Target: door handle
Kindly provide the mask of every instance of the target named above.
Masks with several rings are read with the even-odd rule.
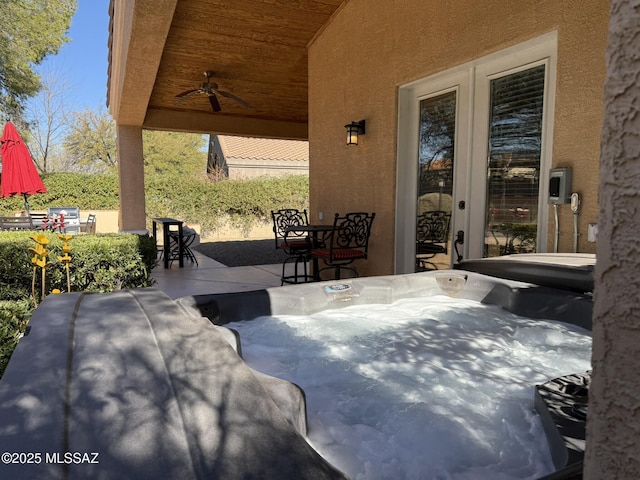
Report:
[[[458,245],[463,245],[464,243],[464,231],[462,230],[458,230],[456,234],[456,238],[454,242],[454,247],[457,257],[456,263],[460,263],[463,259],[463,257],[460,253],[458,249]]]

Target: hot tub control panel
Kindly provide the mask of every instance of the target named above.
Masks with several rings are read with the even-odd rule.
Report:
[[[554,168],[549,171],[549,191],[548,204],[566,204],[571,202],[572,176],[572,168]]]

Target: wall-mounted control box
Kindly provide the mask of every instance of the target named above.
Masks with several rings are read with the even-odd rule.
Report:
[[[571,199],[572,179],[572,168],[555,168],[549,170],[549,189],[548,204],[565,204],[570,203]]]

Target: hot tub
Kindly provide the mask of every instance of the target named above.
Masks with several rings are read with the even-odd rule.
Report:
[[[135,289],[103,294],[77,293],[48,296],[31,317],[29,334],[21,339],[0,382],[0,451],[9,453],[0,470],[2,479],[43,478],[121,479],[126,478],[265,478],[345,478],[344,471],[310,444],[313,434],[307,427],[305,393],[287,380],[259,373],[241,359],[243,340],[223,326],[235,321],[250,324],[266,315],[306,314],[376,304],[390,304],[403,299],[426,299],[454,294],[454,301],[476,303],[524,317],[531,325],[542,319],[565,323],[577,329],[591,329],[591,295],[454,270],[279,287],[251,292],[184,297],[175,301],[156,289]],[[561,451],[552,457],[558,470],[577,457],[562,454],[562,435],[557,433],[549,449]],[[552,411],[538,429],[556,428]],[[522,414],[533,418],[533,381],[529,404]],[[385,478],[374,467],[366,478]],[[582,389],[564,388],[562,392],[577,391],[583,400]],[[456,285],[461,275],[466,278],[458,292]],[[447,436],[451,429],[440,430]],[[469,402],[475,401],[470,391]]]
[[[428,299],[435,296],[441,296],[449,291],[460,304],[470,301],[501,309],[525,318],[556,321],[576,326],[580,329],[590,330],[592,302],[590,294],[541,286],[528,283],[489,277],[481,274],[456,270],[396,276],[374,277],[292,286],[245,293],[184,297],[177,301],[189,314],[208,317],[215,325],[232,325],[236,330],[238,324],[268,316],[275,318],[301,314],[314,314],[335,309],[350,309],[356,306],[391,304],[402,299]],[[544,394],[549,388],[539,387],[535,389],[536,383],[542,383],[539,378],[530,382],[529,403],[533,412],[535,395],[535,407],[541,414],[540,422],[548,438],[554,467],[559,471],[575,470],[576,464],[581,461],[581,452],[576,452],[575,443],[571,438],[564,442],[562,426],[557,424],[558,417],[553,411],[557,406],[548,407]],[[231,340],[239,354],[243,355],[243,330]],[[461,275],[467,280],[459,291],[451,292],[449,288]],[[249,364],[254,368],[260,369],[261,360],[252,354]],[[493,472],[484,477],[478,473],[471,473],[471,477],[463,475],[459,478],[492,478]],[[281,341],[292,349],[296,348],[288,336]],[[468,400],[473,403],[473,392]],[[503,478],[526,478],[514,476]],[[334,345],[340,342],[330,340]],[[566,445],[572,445],[569,452]],[[584,396],[577,401],[582,403]]]

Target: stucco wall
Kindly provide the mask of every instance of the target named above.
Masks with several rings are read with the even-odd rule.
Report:
[[[144,189],[144,171],[142,133],[142,128],[137,126],[117,125],[118,166],[119,170],[120,210],[119,230],[134,233],[145,231],[146,227],[145,196]]]
[[[284,160],[265,160],[257,161],[253,159],[228,159],[227,164],[229,171],[229,179],[236,180],[248,179],[260,177],[280,177],[288,175],[308,175],[308,161]]]
[[[602,121],[602,93],[605,71],[604,55],[608,22],[608,0],[559,1],[453,0],[447,2],[359,0],[349,0],[309,47],[309,118],[311,219],[317,222],[319,210],[329,217],[334,213],[360,210],[376,212],[370,260],[358,269],[364,275],[393,273],[397,123],[397,87],[555,30],[558,30],[558,59],[553,154],[553,166],[573,166],[574,190],[583,195],[579,227],[580,234],[579,251],[595,252],[595,245],[586,243],[588,223],[596,223],[599,146]],[[367,120],[367,132],[359,147],[346,147],[344,124],[362,119]],[[572,251],[572,224],[570,209],[561,209],[560,251]]]
[[[593,377],[589,398],[589,417],[587,425],[587,448],[584,479],[640,479],[640,418],[637,413],[640,406],[640,371],[637,367],[640,347],[640,277],[640,257],[637,243],[640,230],[640,88],[638,82],[640,59],[638,47],[640,43],[640,5],[638,1],[613,0],[610,35],[607,56],[609,67],[605,92],[605,115],[602,133],[602,149],[600,191],[600,222],[596,269],[593,322]]]

